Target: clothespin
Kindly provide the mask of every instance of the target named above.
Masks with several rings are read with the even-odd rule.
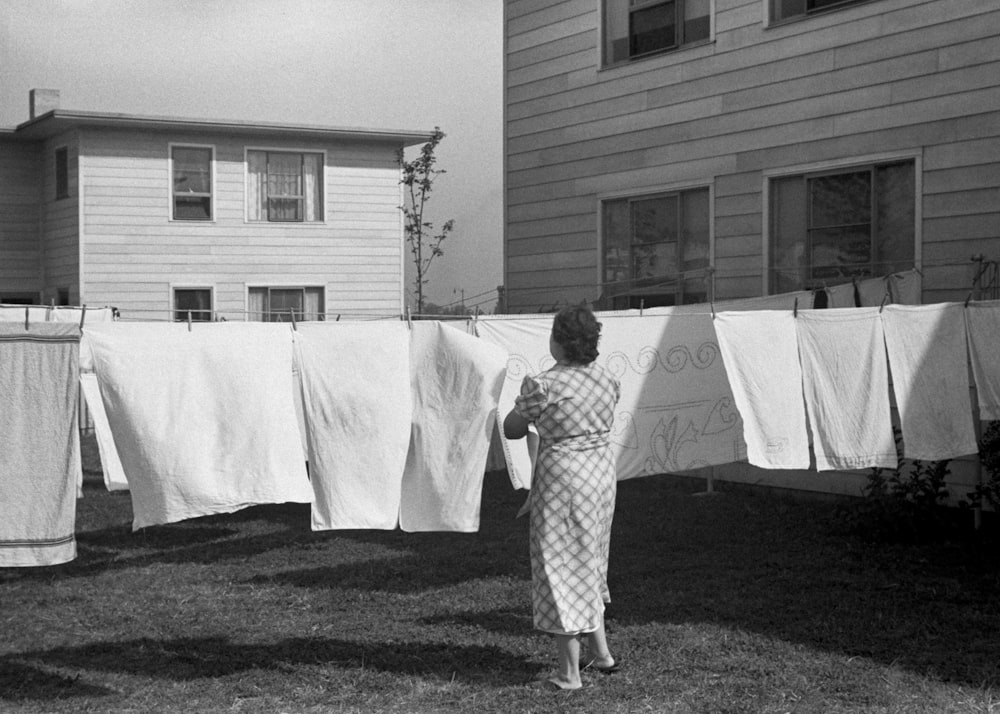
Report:
[[[879,313],[883,312],[884,307],[887,302],[889,298],[888,292],[886,295],[884,295],[879,308]]]
[[[793,311],[793,317],[797,319],[798,303],[799,301],[797,296],[794,300]]]
[[[87,307],[85,303],[81,308],[81,317],[79,326],[82,331],[84,325],[86,314]]]
[[[710,301],[710,305],[712,318],[713,320],[716,318],[716,314],[714,304],[714,300]]]
[[[188,331],[191,332],[192,330],[192,317],[190,309],[187,313],[187,323]]]
[[[643,316],[644,306],[644,299],[640,299],[640,317]]]
[[[341,316],[342,315],[338,314],[335,321],[340,321]]]
[[[25,330],[27,331],[29,328],[29,307],[25,306]]]
[[[297,327],[295,317],[295,313],[294,308],[290,308],[291,323],[292,323],[293,330],[297,331]]]
[[[409,306],[407,306],[406,311],[406,318],[408,329],[412,329],[412,319],[410,310]]]
[[[973,294],[973,293],[974,292],[970,291],[966,299],[965,298],[964,307],[966,308],[968,307]]]

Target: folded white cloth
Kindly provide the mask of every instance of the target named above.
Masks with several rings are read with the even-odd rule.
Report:
[[[972,418],[965,322],[962,303],[943,303],[923,306],[886,305],[882,313],[887,351],[901,424],[904,456],[911,459],[929,461],[943,460],[974,453],[978,451]]]
[[[410,383],[409,331],[405,322],[372,322],[301,323],[294,335],[302,388],[302,401],[309,447],[310,477],[315,497],[312,509],[312,529],[394,529],[398,524],[403,473],[410,444],[412,405]]]
[[[413,400],[411,445],[402,484],[400,527],[406,531],[441,531],[474,532],[479,526],[482,487],[488,451],[507,362],[507,354],[493,345],[441,322],[415,321],[411,329],[410,372]]]
[[[795,319],[792,312],[781,311],[718,312],[715,322],[715,329],[737,408],[743,420],[748,459],[755,466],[777,469],[804,469],[810,466],[805,410],[802,394],[802,380],[797,347]]]
[[[84,339],[93,353],[93,367],[122,465],[128,477],[133,506],[133,529],[210,514],[231,512],[254,504],[313,501],[293,401],[293,346],[290,326],[260,323],[202,323],[191,330],[182,323],[131,323],[113,322],[85,326]]]
[[[817,470],[855,469],[873,467],[896,468],[898,459],[892,430],[888,373],[882,324],[878,308],[849,308],[800,311],[795,321],[803,380],[803,390],[812,436]]]
[[[102,468],[103,478],[106,487],[109,491],[128,490],[128,483],[118,453],[100,394],[99,386],[96,375],[92,373],[81,373],[80,378],[81,389],[92,419]]]
[[[79,327],[67,324],[34,323],[25,331],[23,322],[0,322],[0,493],[0,567],[45,566],[68,562],[76,557],[75,522],[77,488],[81,477],[80,447],[78,425]]]
[[[1000,301],[986,302],[970,303],[965,311],[973,372],[975,380],[980,420],[1000,420]]]

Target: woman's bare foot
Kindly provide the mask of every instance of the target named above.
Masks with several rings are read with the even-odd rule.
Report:
[[[555,677],[546,680],[547,683],[560,690],[567,691],[575,690],[581,688],[582,682],[578,679],[574,681],[563,680],[561,677]]]

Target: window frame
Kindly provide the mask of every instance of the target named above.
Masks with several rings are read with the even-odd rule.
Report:
[[[771,295],[772,273],[771,256],[774,239],[772,221],[772,184],[775,179],[789,178],[799,175],[806,177],[844,173],[854,169],[872,168],[878,165],[912,161],[914,173],[914,240],[913,267],[918,270],[922,270],[922,202],[923,194],[922,149],[879,153],[822,162],[814,162],[764,170],[762,176],[762,295]]]
[[[245,288],[245,307],[246,321],[253,322],[290,322],[290,319],[280,319],[288,314],[270,310],[270,294],[272,290],[301,290],[303,294],[303,309],[305,305],[305,290],[318,290],[320,304],[316,321],[325,321],[327,310],[327,284],[286,283],[246,283]],[[267,309],[259,312],[251,309],[251,293],[255,290],[266,290],[268,295]],[[295,321],[308,321],[304,308],[301,316],[296,313]],[[263,316],[276,318],[278,319],[256,319],[257,314]]]
[[[626,66],[636,62],[673,53],[685,49],[712,43],[715,39],[716,0],[708,0],[708,16],[709,24],[707,37],[684,42],[683,35],[684,24],[683,20],[685,5],[689,0],[636,0],[639,4],[635,7],[626,6],[624,10],[627,16],[624,22],[627,29],[624,39],[631,44],[632,33],[631,28],[632,17],[634,13],[670,3],[674,3],[675,33],[675,41],[673,45],[632,55],[630,46],[627,58],[614,60],[610,55],[610,45],[608,16],[610,11],[609,4],[615,0],[600,0],[601,44],[601,69],[607,69]]]
[[[715,253],[715,188],[713,180],[701,182],[672,184],[648,188],[641,191],[627,190],[603,193],[598,195],[597,224],[597,294],[601,296],[602,301],[607,299],[605,295],[608,283],[605,279],[606,265],[605,248],[608,237],[605,230],[605,204],[614,201],[627,200],[630,204],[637,201],[649,200],[672,195],[678,196],[678,206],[681,202],[680,195],[686,192],[707,190],[708,257],[708,264],[705,268],[707,280],[705,293],[707,302],[714,299]],[[676,305],[678,296],[684,293],[683,286],[673,290]],[[634,268],[630,249],[629,262],[631,272]],[[633,236],[629,236],[629,245],[631,249]],[[677,244],[678,252],[682,246],[679,239]],[[682,286],[685,278],[681,278],[678,283]],[[630,277],[629,281],[634,281],[635,277]]]
[[[216,152],[215,145],[183,142],[168,142],[168,176],[170,200],[168,209],[169,219],[172,222],[189,224],[210,223],[215,222],[216,212]],[[190,192],[182,195],[190,197],[207,197],[209,201],[209,218],[180,218],[176,217],[177,196],[175,192],[174,169],[174,152],[176,148],[183,149],[200,149],[209,151],[209,192]]]
[[[68,146],[63,145],[55,147],[54,152],[54,176],[55,200],[61,200],[70,198],[69,183],[69,157]]]
[[[327,224],[328,209],[326,168],[327,164],[327,149],[289,147],[258,146],[244,146],[244,223],[259,225],[277,224],[284,226],[300,225],[305,226],[321,226]],[[257,219],[252,218],[250,203],[250,152],[262,152],[266,154],[296,154],[302,157],[306,155],[315,155],[319,157],[319,200],[317,208],[320,217],[316,220],[309,220],[305,218],[306,213],[305,194],[303,193],[302,213],[304,217],[300,220],[270,220],[269,218]],[[263,211],[268,213],[268,208],[265,204]],[[262,200],[267,201],[267,197]]]
[[[216,314],[216,303],[214,286],[201,284],[190,284],[176,283],[169,286],[169,299],[171,320],[175,322],[185,322],[187,319],[186,311],[179,310],[176,303],[177,291],[207,291],[209,298],[209,305],[207,317],[195,317],[193,313],[198,312],[202,313],[207,311],[201,310],[199,311],[192,311],[192,322],[196,321],[201,322],[210,322],[215,320]]]
[[[828,6],[810,9],[807,6],[803,13],[788,16],[780,18],[776,17],[775,4],[781,0],[762,0],[764,7],[764,16],[766,20],[766,26],[778,26],[832,13],[854,6],[869,3],[875,0],[837,0]],[[813,0],[801,0],[807,5]]]

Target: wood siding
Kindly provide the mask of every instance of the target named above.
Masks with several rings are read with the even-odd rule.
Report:
[[[40,150],[38,145],[11,141],[0,141],[0,184],[4,189],[0,194],[0,296],[20,294],[40,294],[42,287],[42,275],[40,225],[41,169],[40,164]]]
[[[171,315],[173,287],[200,287],[213,289],[215,311],[228,319],[244,319],[249,286],[316,286],[324,288],[326,312],[349,315],[393,315],[402,311],[402,240],[399,175],[394,146],[352,142],[338,144],[195,134],[155,134],[89,131],[81,141],[84,213],[84,298],[88,303],[114,305],[130,318],[163,319]],[[263,223],[246,221],[246,147],[327,153],[324,176],[325,220],[320,223]],[[171,221],[169,146],[173,143],[214,147],[213,221]]]
[[[970,289],[972,253],[1000,260],[1000,5],[982,0],[875,0],[769,27],[761,0],[714,0],[714,41],[610,68],[601,67],[601,1],[593,0],[505,0],[505,100],[505,281],[510,312],[531,312],[598,296],[599,198],[646,192],[662,187],[713,186],[715,294],[719,299],[760,295],[764,289],[764,172],[906,151],[919,158],[919,257],[924,276],[924,302],[964,299]]]
[[[42,176],[42,229],[44,250],[43,261],[44,287],[42,301],[47,303],[58,299],[59,290],[68,290],[69,304],[80,304],[80,245],[79,241],[80,211],[78,170],[79,161],[77,136],[75,132],[46,141],[41,154]],[[68,197],[56,199],[55,153],[58,148],[67,149]]]

